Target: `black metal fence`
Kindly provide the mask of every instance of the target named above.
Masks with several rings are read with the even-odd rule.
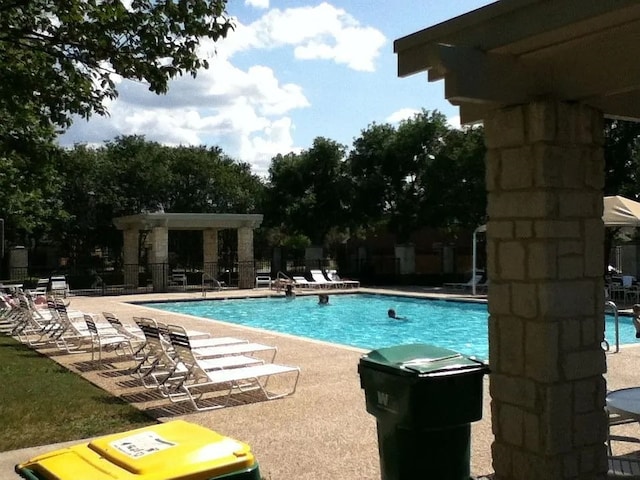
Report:
[[[289,277],[307,275],[309,271],[314,269],[325,270],[336,269],[343,278],[358,279],[362,285],[441,285],[443,281],[453,281],[441,275],[400,275],[400,260],[391,256],[376,256],[371,259],[356,261],[348,271],[332,259],[320,259],[311,261],[303,259],[284,259],[276,264],[268,260],[258,260],[247,262],[212,262],[178,268],[167,263],[140,265],[123,265],[119,267],[98,269],[93,266],[70,265],[54,269],[38,266],[33,266],[9,269],[0,283],[22,283],[25,288],[35,288],[38,279],[56,275],[65,275],[71,290],[83,294],[107,295],[173,291],[185,288],[189,290],[209,289],[222,287],[241,288],[252,288],[255,283],[255,276],[259,274],[277,278],[281,273]],[[173,276],[177,271],[186,276],[186,284],[173,282]]]

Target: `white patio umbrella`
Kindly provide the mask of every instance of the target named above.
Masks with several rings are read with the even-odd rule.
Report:
[[[622,196],[606,196],[603,200],[603,220],[606,227],[640,227],[640,203]],[[476,239],[477,233],[486,232],[486,225],[481,225],[474,230],[473,237],[473,271],[472,294],[476,295],[476,270],[477,252]]]
[[[603,219],[605,226],[614,227],[636,227],[640,226],[640,203],[622,196],[608,196],[604,198],[604,206]]]

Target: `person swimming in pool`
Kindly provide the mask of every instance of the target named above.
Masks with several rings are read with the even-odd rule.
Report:
[[[290,283],[286,285],[285,290],[285,296],[291,298],[295,297],[295,293],[293,290],[293,285]]]
[[[632,306],[633,315],[633,319],[632,317],[633,324],[636,330],[636,338],[640,338],[640,304],[636,304]]]
[[[396,312],[393,308],[390,308],[387,313],[388,313],[388,317],[393,319],[400,320],[407,320],[405,319],[407,318],[398,316]]]
[[[318,304],[321,305],[328,305],[329,303],[329,295],[327,294],[319,294],[319,299]]]

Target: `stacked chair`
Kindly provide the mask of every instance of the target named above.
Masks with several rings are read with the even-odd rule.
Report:
[[[276,347],[230,337],[206,338],[193,339],[182,326],[161,324],[150,318],[134,317],[135,322],[146,337],[146,346],[132,374],[141,380],[146,388],[155,389],[164,397],[175,403],[186,402],[196,410],[201,411],[221,408],[229,405],[234,393],[245,393],[251,391],[259,391],[264,399],[273,399],[293,394],[297,386],[300,371],[298,367],[287,366],[273,363],[277,351]],[[291,379],[284,391],[276,392],[267,389],[269,381],[272,377],[286,375]]]
[[[0,333],[8,334],[29,347],[58,351],[66,354],[91,353],[91,368],[102,369],[108,353],[111,369],[114,361],[125,361],[131,366],[122,371],[147,389],[156,391],[160,398],[187,405],[198,411],[222,408],[231,405],[235,398],[245,396],[251,392],[253,400],[269,400],[293,394],[296,389],[300,372],[299,368],[274,363],[277,347],[234,337],[213,337],[205,332],[186,329],[180,325],[160,323],[149,317],[133,317],[133,323],[123,322],[112,312],[102,312],[101,316],[68,308],[68,302],[60,295],[46,295],[46,307],[36,305],[33,299],[38,297],[18,290],[11,298],[4,296],[0,297]]]

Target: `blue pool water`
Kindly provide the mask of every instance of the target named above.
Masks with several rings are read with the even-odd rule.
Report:
[[[485,304],[366,294],[331,295],[329,305],[319,305],[317,296],[299,296],[293,299],[278,298],[263,298],[146,303],[147,307],[206,318],[340,344],[368,349],[374,349],[408,343],[425,343],[451,349],[467,355],[472,355],[482,359],[488,358],[487,308]],[[620,317],[620,338],[622,344],[635,342],[635,331],[629,317]],[[614,317],[607,316],[607,337],[613,348],[614,340]],[[407,320],[395,320],[387,317],[388,308],[394,308],[398,314]]]

